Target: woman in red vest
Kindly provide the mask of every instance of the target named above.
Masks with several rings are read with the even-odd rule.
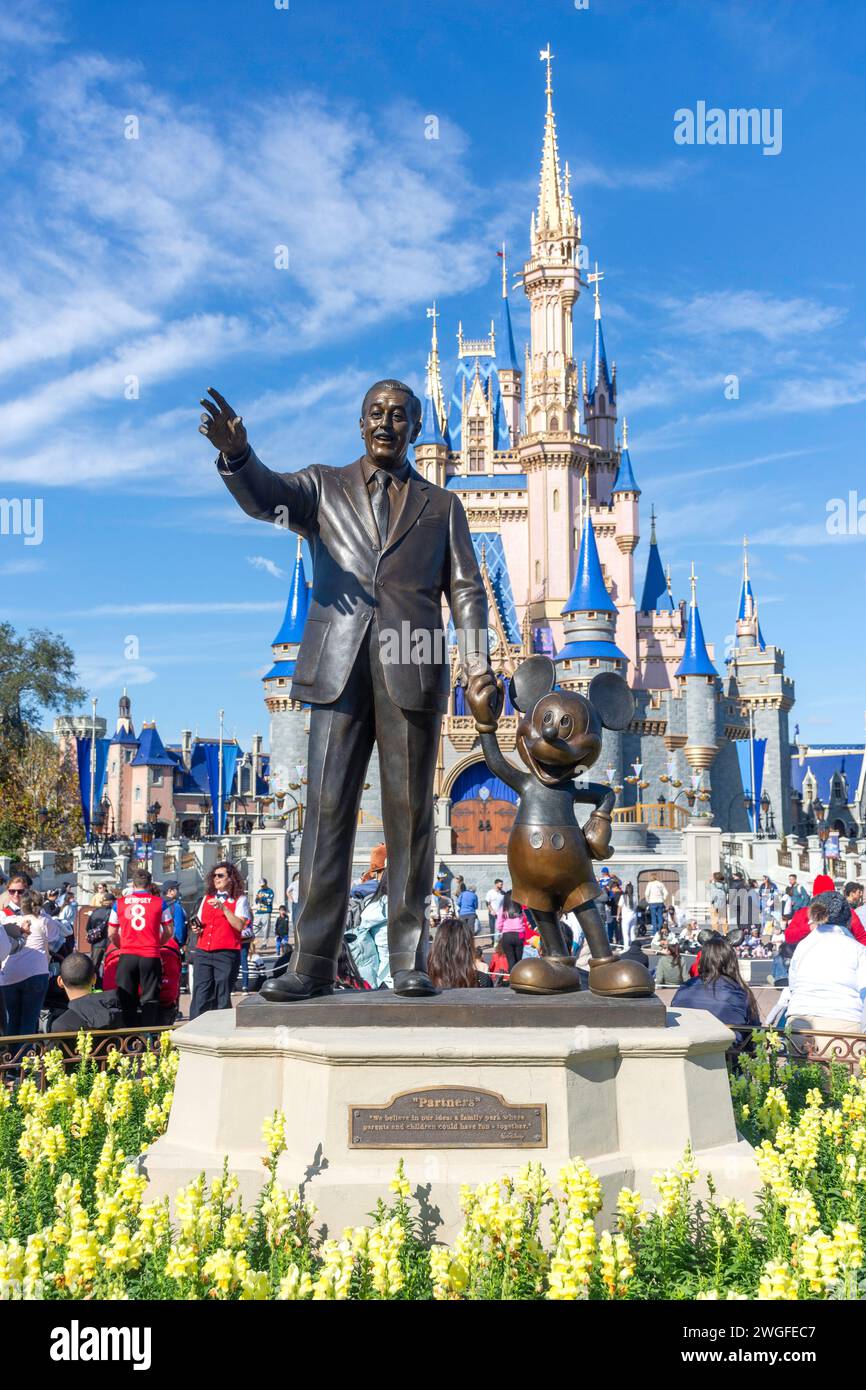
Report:
[[[243,928],[253,918],[238,869],[232,864],[222,861],[211,870],[206,882],[205,895],[197,911],[199,927],[194,929],[197,935],[194,959],[194,983],[190,1014],[191,1019],[211,1010],[231,1008],[231,995],[238,975]]]

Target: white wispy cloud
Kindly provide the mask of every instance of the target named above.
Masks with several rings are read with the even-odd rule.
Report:
[[[78,662],[78,672],[81,683],[89,690],[98,690],[108,688],[134,687],[149,684],[158,679],[158,673],[148,666],[138,663],[127,663],[110,667],[94,664],[84,659]]]
[[[255,568],[264,571],[276,579],[286,579],[286,574],[273,560],[256,554],[256,556],[247,556],[248,563]]]
[[[157,602],[100,604],[81,610],[76,610],[68,615],[74,617],[144,616],[167,616],[283,612],[284,604],[280,602],[246,601]]]
[[[785,298],[753,290],[720,290],[696,294],[686,301],[666,298],[663,302],[671,317],[674,329],[703,338],[715,338],[721,334],[753,334],[766,341],[774,344],[814,334],[838,324],[845,316],[845,310],[802,297]]]

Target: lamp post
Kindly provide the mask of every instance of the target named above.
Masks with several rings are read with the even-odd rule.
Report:
[[[41,806],[37,811],[37,815],[39,823],[38,847],[40,851],[44,850],[45,827],[49,816],[49,811],[45,806]]]

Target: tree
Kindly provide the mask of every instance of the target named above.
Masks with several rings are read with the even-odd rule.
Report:
[[[27,727],[35,727],[43,710],[68,710],[74,703],[85,699],[86,691],[75,683],[75,661],[73,652],[63,638],[44,629],[35,629],[20,637],[10,623],[0,623],[0,744],[10,740],[21,748]]]
[[[76,682],[74,653],[62,637],[43,629],[31,630],[25,637],[6,622],[0,624],[0,853],[15,855],[43,835],[52,848],[69,849],[83,837],[74,758],[62,758],[52,738],[37,727],[45,710],[67,710],[87,694]],[[38,814],[41,809],[48,813],[44,819]]]
[[[84,839],[84,829],[79,797],[77,768],[74,756],[69,752],[62,759],[54,739],[40,731],[26,728],[22,745],[16,744],[11,762],[0,770],[0,853],[15,857],[44,838],[46,847],[67,852]]]

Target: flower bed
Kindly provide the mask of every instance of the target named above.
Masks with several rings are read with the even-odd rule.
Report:
[[[64,1071],[61,1057],[44,1059],[46,1088],[40,1093],[24,1062],[24,1078],[14,1091],[0,1091],[0,1297],[7,1299],[147,1298],[152,1299],[855,1299],[862,1296],[866,1195],[866,1077],[815,1066],[790,1066],[768,1038],[760,1038],[754,1056],[742,1059],[731,1083],[738,1125],[756,1147],[765,1186],[753,1217],[737,1201],[716,1198],[710,1174],[703,1182],[688,1152],[675,1168],[655,1175],[649,1201],[629,1188],[620,1191],[613,1229],[599,1232],[600,1187],[587,1165],[575,1158],[551,1181],[539,1164],[528,1163],[518,1175],[463,1192],[464,1224],[452,1246],[425,1246],[403,1162],[368,1226],[348,1229],[338,1241],[316,1233],[315,1208],[297,1191],[284,1191],[274,1176],[284,1144],[285,1118],[277,1113],[264,1127],[264,1186],[257,1206],[245,1209],[229,1172],[207,1184],[203,1177],[177,1192],[172,1219],[167,1200],[145,1202],[146,1178],[139,1173],[138,1156],[166,1127],[178,1059],[167,1034],[157,1046],[133,1062],[117,1053],[99,1072],[86,1037],[79,1038],[82,1061],[74,1071]]]

